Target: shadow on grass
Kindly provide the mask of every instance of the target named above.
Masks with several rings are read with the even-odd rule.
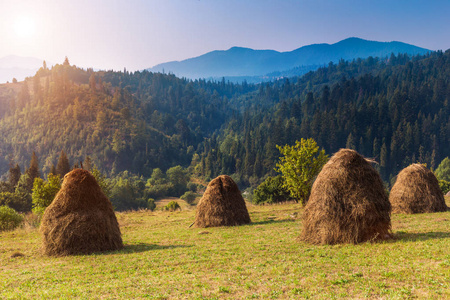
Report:
[[[159,250],[170,249],[179,248],[192,247],[192,245],[160,245],[154,244],[141,243],[137,244],[127,244],[123,246],[125,247],[119,251],[122,253],[137,253],[149,251],[154,250]]]
[[[450,238],[450,232],[436,232],[414,233],[408,233],[399,231],[399,232],[394,233],[394,237],[393,241],[400,241],[398,240],[407,241],[424,241],[436,239],[441,239]]]
[[[295,219],[290,219],[274,220],[270,219],[268,220],[261,221],[255,222],[251,222],[253,223],[248,224],[248,226],[261,225],[277,223],[281,223],[294,222],[297,220]]]

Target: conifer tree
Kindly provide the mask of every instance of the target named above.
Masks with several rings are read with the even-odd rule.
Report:
[[[57,173],[56,172],[56,168],[54,164],[52,164],[49,174],[51,174],[56,175]]]
[[[63,64],[65,66],[70,66],[69,60],[67,56],[66,56],[64,61]]]
[[[84,161],[83,164],[84,169],[90,171],[92,170],[92,165],[93,167],[92,160],[89,156],[87,156]]]
[[[65,152],[62,150],[59,157],[56,168],[56,174],[63,178],[65,174],[67,174],[71,169],[69,161]]]
[[[28,186],[30,193],[33,186],[34,179],[36,178],[40,178],[40,174],[39,170],[38,159],[34,151],[33,151],[31,159],[29,168],[27,169],[26,173],[28,176]]]
[[[14,188],[18,185],[17,184],[19,181],[21,174],[20,166],[17,164],[13,167],[11,166],[9,170],[9,183],[13,189]]]
[[[91,75],[89,79],[89,84],[91,91],[95,92],[96,90],[96,79],[94,73],[92,74]]]

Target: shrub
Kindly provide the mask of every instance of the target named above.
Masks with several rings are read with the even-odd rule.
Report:
[[[291,199],[289,191],[283,186],[283,179],[281,175],[273,177],[269,177],[254,190],[253,195],[253,202],[257,204],[267,203],[271,204],[272,203],[282,202],[287,201]]]
[[[442,191],[445,196],[450,190],[450,182],[445,180],[439,180],[439,184],[440,188]]]
[[[144,197],[143,192],[143,182],[142,184],[142,188],[139,187],[140,181],[135,178],[126,178],[118,177],[112,186],[110,200],[114,206],[115,210],[122,211],[132,209],[147,208],[148,204],[147,197]]]
[[[170,195],[172,190],[173,190],[173,184],[171,183],[166,183],[164,184],[158,184],[154,185],[148,184],[146,186],[146,191],[152,198],[156,198],[157,199],[166,196]]]
[[[33,185],[32,193],[33,213],[40,215],[45,211],[46,207],[50,205],[61,187],[61,181],[59,175],[49,174],[46,182],[40,178],[35,178]]]
[[[153,198],[149,198],[147,201],[147,208],[151,210],[152,212],[156,207],[155,200]]]
[[[0,231],[11,230],[12,230],[19,226],[23,220],[23,217],[19,214],[13,209],[7,206],[0,206]]]
[[[445,157],[447,158],[444,158],[435,171],[435,173],[436,177],[440,180],[450,181],[450,161],[449,157]]]
[[[188,191],[184,193],[181,197],[181,199],[185,200],[187,203],[191,204],[195,201],[196,197],[197,194],[191,191]]]
[[[165,210],[170,211],[172,212],[177,210],[177,209],[181,210],[181,208],[179,204],[175,201],[171,201],[165,206]]]
[[[198,185],[196,183],[190,182],[187,185],[187,189],[192,192],[197,192],[198,188]]]
[[[29,200],[29,194],[14,193],[8,192],[0,192],[0,205],[5,205],[19,212],[23,212],[30,211],[31,209],[31,204]]]

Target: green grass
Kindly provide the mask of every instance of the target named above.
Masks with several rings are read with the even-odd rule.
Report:
[[[193,221],[195,210],[176,212],[143,212],[117,213],[125,245],[123,250],[109,253],[55,258],[42,256],[40,252],[41,239],[37,230],[30,228],[0,233],[0,299],[72,298],[123,299],[223,299],[376,298],[393,299],[416,298],[450,299],[450,212],[414,215],[392,215],[392,223],[396,239],[388,242],[356,245],[316,246],[303,243],[297,239],[302,228],[301,221],[302,208],[297,203],[271,206],[250,206],[249,210],[253,223],[246,226],[226,228],[188,228]],[[22,257],[10,258],[14,252],[23,253]],[[296,211],[299,218],[293,218]]]

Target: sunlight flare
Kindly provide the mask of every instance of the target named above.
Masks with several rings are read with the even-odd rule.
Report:
[[[18,16],[14,23],[14,30],[18,38],[31,38],[34,34],[36,30],[36,25],[34,19],[28,16]]]

